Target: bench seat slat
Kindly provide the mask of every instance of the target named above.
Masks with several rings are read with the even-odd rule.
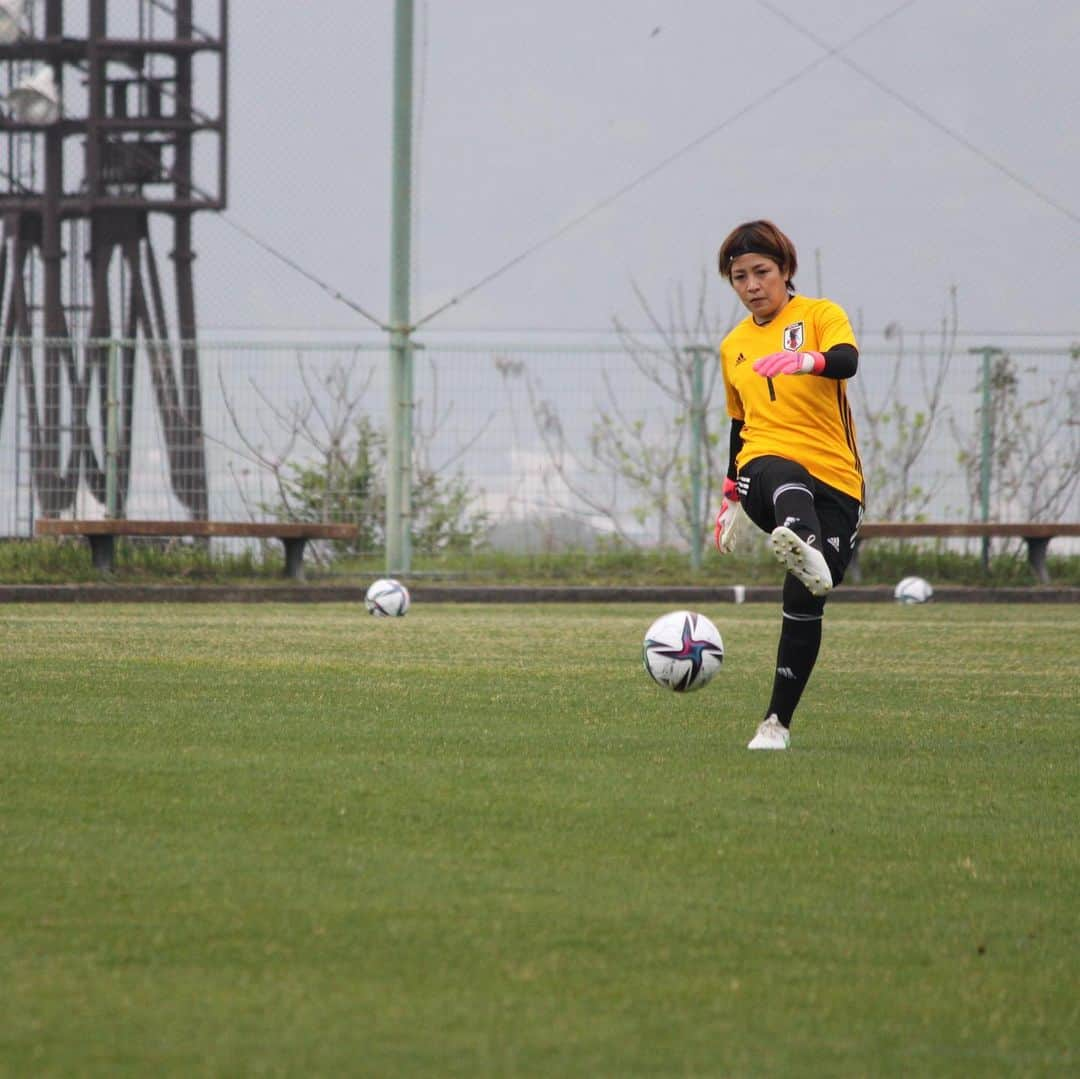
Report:
[[[1022,538],[1026,541],[1029,561],[1039,583],[1049,584],[1049,576],[1046,564],[1047,549],[1051,539],[1062,536],[1080,536],[1080,522],[864,522],[859,528],[854,555],[850,568],[852,579],[858,581],[860,577],[858,561],[859,548],[864,540],[876,538],[909,539],[954,538]],[[984,568],[988,568],[988,549],[984,543]]]
[[[989,537],[1052,538],[1062,536],[1080,536],[1080,523],[1016,522],[958,522],[954,523],[892,522],[865,522],[860,526],[859,535],[863,538],[915,538],[960,537],[978,538]]]
[[[357,525],[344,523],[193,521],[129,520],[80,520],[41,518],[36,521],[35,530],[38,535],[78,535],[224,537],[273,538],[279,539],[306,538],[349,540],[356,537],[358,529]]]

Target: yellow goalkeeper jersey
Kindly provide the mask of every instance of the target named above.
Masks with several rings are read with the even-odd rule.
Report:
[[[823,352],[843,342],[858,347],[848,318],[842,307],[829,300],[795,296],[764,326],[757,325],[749,315],[724,338],[719,351],[729,416],[744,422],[742,430],[743,445],[736,462],[740,468],[753,459],[769,454],[799,462],[816,478],[863,502],[864,496],[863,474],[857,449],[854,420],[846,392],[846,380],[828,378],[818,375],[783,375],[768,380],[753,371],[753,362],[761,357],[782,350]]]

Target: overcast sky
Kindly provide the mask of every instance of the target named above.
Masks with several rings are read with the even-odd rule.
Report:
[[[791,235],[801,254],[800,291],[830,296],[872,333],[895,321],[910,331],[938,326],[950,287],[957,286],[961,327],[968,332],[1056,333],[1080,338],[1076,289],[1080,274],[1080,5],[1076,1],[840,0],[720,3],[715,0],[416,0],[414,318],[419,318],[640,178],[641,182],[433,322],[431,332],[604,329],[614,317],[642,326],[633,281],[658,304],[677,286],[693,291],[707,269],[710,303],[728,312],[731,291],[714,273],[715,250],[731,226],[751,217],[769,216]],[[226,214],[382,318],[388,309],[393,0],[234,0],[231,9],[229,209]],[[369,331],[371,325],[209,214],[196,226],[198,300],[203,331],[252,330]]]

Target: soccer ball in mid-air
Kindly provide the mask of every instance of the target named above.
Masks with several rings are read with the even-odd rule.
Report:
[[[657,684],[677,692],[685,692],[699,689],[708,684],[721,668],[724,654],[722,638],[715,625],[701,613],[684,610],[678,610],[663,615],[650,626],[643,643],[643,664],[646,671]]]
[[[369,614],[379,617],[397,617],[406,615],[410,605],[410,595],[405,586],[395,579],[388,578],[376,580],[367,591],[364,603]]]
[[[933,594],[932,586],[923,578],[916,576],[906,576],[896,586],[894,592],[895,601],[907,604],[923,603],[929,600]]]

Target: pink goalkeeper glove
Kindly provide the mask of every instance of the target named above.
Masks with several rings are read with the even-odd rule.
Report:
[[[735,548],[735,528],[737,523],[739,506],[739,496],[737,487],[734,481],[725,477],[723,484],[724,497],[715,524],[714,540],[717,550],[721,553],[729,553]]]
[[[781,351],[764,356],[753,363],[753,371],[764,377],[769,378],[779,375],[806,374],[819,374],[824,370],[825,358],[821,352],[805,352]]]

